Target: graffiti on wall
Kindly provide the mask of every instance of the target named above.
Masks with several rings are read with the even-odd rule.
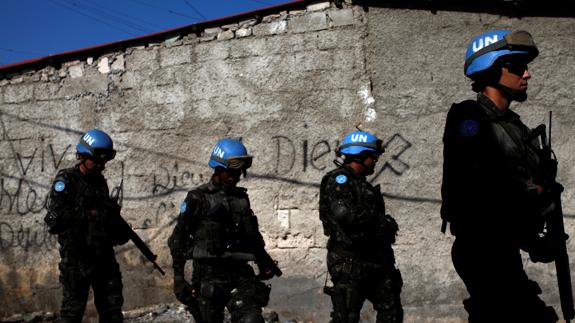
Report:
[[[9,154],[0,164],[0,213],[16,215],[12,219],[0,221],[0,251],[9,248],[21,248],[25,249],[55,244],[54,236],[49,235],[43,222],[47,194],[51,180],[68,154],[74,154],[73,144],[59,145],[49,142],[48,136],[37,138],[16,138],[9,136],[3,123],[3,134],[0,139],[9,149]],[[149,170],[144,174],[125,174],[124,161],[111,163],[112,168],[121,167],[111,172],[120,175],[107,180],[111,183],[123,183],[123,179],[146,177],[150,187],[145,196],[131,196],[130,192],[121,191],[120,199],[141,202],[148,205],[148,210],[134,219],[134,227],[140,229],[156,228],[161,229],[171,227],[177,215],[179,202],[171,197],[174,193],[187,191],[206,182],[209,178],[209,170],[204,167],[199,170],[195,169],[196,162],[159,152],[155,152],[158,158],[169,161]],[[331,169],[335,150],[339,145],[339,140],[321,139],[303,139],[280,134],[271,136],[270,147],[274,152],[274,162],[272,174],[252,174],[257,180],[281,180],[300,185],[319,185],[319,183],[308,183],[300,181],[301,175],[311,172],[323,173]],[[386,153],[381,157],[372,182],[386,172],[401,177],[410,167],[405,155],[413,145],[403,135],[396,133],[385,140]],[[35,221],[19,221],[15,219],[35,215]],[[111,194],[118,194],[119,187],[111,185]],[[120,144],[130,148],[139,148],[128,143]],[[57,129],[73,133],[79,132],[72,129]],[[282,175],[292,173],[286,177]]]
[[[277,135],[272,137],[275,163],[274,170],[275,174],[285,174],[295,170],[303,172],[314,171],[324,172],[330,169],[335,155],[335,151],[339,145],[339,140],[321,140],[311,141],[307,139],[299,140],[282,135]],[[406,160],[402,156],[412,147],[412,143],[407,140],[401,134],[397,133],[388,138],[384,143],[385,152],[381,157],[378,163],[378,167],[372,181],[376,180],[379,176],[387,170],[398,176],[402,176],[410,167]],[[301,160],[301,165],[295,162]]]

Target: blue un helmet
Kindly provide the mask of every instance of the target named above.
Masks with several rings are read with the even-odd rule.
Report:
[[[337,148],[336,152],[337,156],[346,155],[359,155],[363,152],[372,152],[378,155],[382,154],[384,151],[383,142],[375,136],[367,132],[359,131],[355,131],[346,135],[343,139],[341,145]]]
[[[78,155],[83,155],[87,156],[92,159],[104,161],[112,160],[115,156],[116,152],[113,148],[113,142],[109,135],[102,131],[98,129],[92,129],[87,132],[81,137],[80,142],[76,146],[77,151],[76,151]]]
[[[245,170],[251,167],[253,157],[249,155],[245,146],[237,139],[229,138],[225,138],[218,141],[212,150],[212,152],[208,164],[210,167],[215,169],[221,167],[227,170],[231,169],[244,171],[244,177],[245,175]]]
[[[471,78],[476,73],[481,72],[489,69],[501,57],[511,55],[521,56],[525,63],[531,62],[539,53],[538,49],[533,40],[532,36],[527,31],[494,30],[482,34],[474,39],[467,48],[465,59],[464,72],[466,76]]]

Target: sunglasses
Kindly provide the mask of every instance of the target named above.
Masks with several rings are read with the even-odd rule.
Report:
[[[528,72],[528,66],[526,63],[512,62],[505,62],[504,64],[503,62],[503,67],[507,69],[509,73],[511,73],[522,77],[527,70]]]
[[[93,150],[93,155],[91,156],[94,161],[105,162],[112,160],[115,156],[116,155],[116,151],[112,149],[99,149],[97,148]]]

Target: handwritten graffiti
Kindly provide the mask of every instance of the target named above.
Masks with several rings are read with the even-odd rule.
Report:
[[[276,164],[275,165],[275,173],[278,174],[288,172],[294,169],[297,155],[302,157],[302,171],[306,172],[310,167],[316,170],[322,170],[326,169],[328,162],[333,158],[333,154],[329,154],[332,152],[338,147],[339,141],[334,141],[330,142],[326,140],[322,140],[310,143],[307,139],[301,141],[300,145],[296,145],[293,140],[285,136],[280,135],[271,137],[275,147]]]
[[[49,247],[55,247],[57,242],[55,236],[49,234],[45,225],[38,226],[38,228],[27,228],[21,224],[15,227],[8,223],[4,222],[0,222],[0,250],[6,250],[6,249],[19,247],[27,250],[30,248],[35,248],[44,246]]]
[[[42,212],[45,207],[47,198],[46,199],[46,194],[40,194],[34,186],[24,178],[18,179],[16,188],[12,193],[7,186],[5,175],[0,176],[0,211],[8,213],[14,212],[20,215],[24,215],[30,213],[34,214]]]
[[[168,195],[176,191],[184,191],[193,187],[203,184],[205,181],[204,175],[193,173],[189,171],[180,171],[178,162],[174,162],[173,166],[171,167],[160,166],[157,173],[152,174],[153,179],[152,190],[152,195],[156,196],[161,195]]]
[[[394,134],[391,138],[387,140],[384,144],[385,152],[380,159],[379,164],[381,165],[372,178],[372,182],[376,180],[385,170],[390,170],[396,175],[401,176],[410,168],[409,164],[405,161],[401,159],[402,155],[408,150],[412,147],[412,144],[399,134]]]
[[[32,181],[28,178],[31,172],[37,173],[48,172],[54,173],[60,166],[64,157],[71,147],[70,143],[63,150],[57,151],[52,143],[46,145],[44,137],[40,137],[40,143],[33,149],[31,154],[26,155],[16,151],[14,143],[28,139],[16,139],[10,138],[4,127],[3,140],[8,141],[12,156],[12,160],[15,161],[18,174],[14,176],[8,174],[0,173],[0,210],[8,213],[14,212],[20,215],[24,215],[30,213],[35,214],[40,212],[44,209],[46,202],[46,196],[45,192],[39,192],[38,188],[47,187],[47,185],[41,185]],[[9,185],[9,181],[17,183]]]
[[[42,145],[39,147],[34,148],[32,154],[25,156],[20,153],[15,151],[13,145],[10,145],[12,150],[14,160],[16,161],[21,176],[26,176],[31,169],[32,164],[36,166],[40,172],[45,172],[50,170],[55,171],[59,168],[65,155],[70,149],[72,145],[67,145],[61,153],[56,152],[52,143],[47,145]],[[42,143],[45,141],[41,138]],[[37,152],[40,148],[40,153]],[[50,169],[47,168],[51,165]],[[9,141],[14,141],[13,139]]]
[[[157,226],[162,222],[161,219],[170,218],[176,218],[178,213],[176,206],[173,202],[160,202],[156,209],[154,218],[148,218],[143,220],[142,229],[145,229]]]
[[[274,170],[276,174],[286,173],[295,170],[305,172],[309,170],[325,171],[329,166],[333,160],[335,151],[339,145],[339,141],[335,140],[331,141],[327,140],[310,141],[306,139],[299,142],[282,135],[272,136],[275,153],[275,165]],[[382,174],[385,170],[389,170],[400,177],[410,167],[408,163],[402,159],[402,155],[411,148],[412,144],[399,134],[395,134],[384,143],[386,151],[382,156],[379,162],[380,167],[376,174],[375,178]],[[296,160],[301,157],[302,163],[301,168],[296,166]]]

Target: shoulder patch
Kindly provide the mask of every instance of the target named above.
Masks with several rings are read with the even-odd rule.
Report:
[[[185,201],[181,203],[180,208],[180,213],[185,213],[187,209],[187,204]]]
[[[54,190],[57,192],[61,192],[65,190],[66,186],[64,181],[59,180],[54,183]]]
[[[460,125],[460,129],[459,127],[460,134],[464,137],[471,137],[476,135],[479,131],[479,124],[476,120],[472,119],[465,119]]]
[[[335,180],[338,184],[342,184],[346,183],[348,179],[347,180],[347,176],[342,174],[343,175],[338,175],[335,179]]]

